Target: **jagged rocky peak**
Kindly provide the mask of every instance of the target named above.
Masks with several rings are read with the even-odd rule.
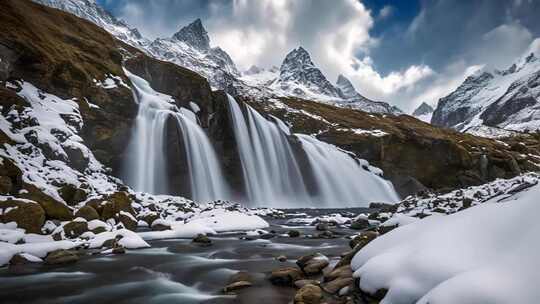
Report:
[[[185,42],[189,45],[194,47],[200,50],[210,50],[210,39],[207,32],[202,23],[201,19],[197,19],[186,26],[182,28],[176,33],[173,36],[174,39]]]
[[[304,48],[300,46],[287,54],[281,66],[280,71],[281,76],[285,81],[287,77],[295,76],[291,72],[307,70],[308,69],[316,68],[309,54]]]
[[[472,128],[486,126],[516,131],[529,131],[539,129],[540,111],[538,106],[540,102],[540,63],[534,53],[530,52],[517,60],[506,69],[501,71],[496,70],[491,73],[484,70],[479,71],[469,77],[453,92],[447,96],[440,99],[433,115],[432,123],[440,126],[451,127],[460,131],[467,131]]]
[[[341,94],[344,99],[350,99],[357,98],[359,94],[355,89],[350,80],[341,74],[340,74],[337,79],[336,86],[340,90],[342,94]]]
[[[429,114],[433,112],[434,110],[434,108],[425,102],[424,102],[418,106],[413,112],[412,115],[415,116],[419,116]]]
[[[280,80],[284,89],[288,89],[290,84],[294,83],[296,87],[293,89],[293,93],[300,95],[307,93],[306,90],[313,94],[322,95],[333,98],[339,98],[339,90],[331,84],[320,70],[314,64],[309,53],[304,48],[300,46],[287,54],[280,68]]]

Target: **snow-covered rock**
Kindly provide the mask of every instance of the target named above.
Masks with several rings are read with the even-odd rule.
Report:
[[[481,70],[470,76],[453,92],[447,96],[440,99],[437,107],[433,114],[432,123],[440,126],[451,127],[460,131],[466,131],[473,127],[484,125],[518,131],[532,131],[540,129],[540,60],[535,52],[530,52],[507,69],[502,71],[491,71]]]
[[[413,303],[535,303],[540,296],[540,292],[537,287],[540,249],[537,239],[540,232],[540,225],[538,221],[540,186],[536,185],[532,187],[512,193],[508,196],[494,197],[480,205],[448,216],[430,216],[395,229],[371,242],[356,254],[351,264],[355,277],[360,278],[359,286],[365,293],[383,295],[382,303],[404,304]]]

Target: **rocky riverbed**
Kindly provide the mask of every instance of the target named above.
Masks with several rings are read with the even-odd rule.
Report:
[[[324,210],[308,210],[287,210],[282,218],[268,217],[264,218],[270,223],[269,229],[238,233],[224,233],[191,239],[174,239],[150,241],[151,248],[123,251],[92,255],[90,251],[83,249],[73,251],[78,258],[76,262],[54,265],[39,263],[25,263],[0,269],[0,297],[3,303],[94,303],[98,302],[117,303],[252,303],[292,303],[317,303],[324,301],[331,303],[347,303],[353,282],[347,258],[342,260],[342,256],[351,250],[349,243],[361,230],[351,229],[351,220],[354,215],[368,211],[360,209]],[[353,228],[365,228],[360,222]],[[330,274],[335,267],[338,271]]]

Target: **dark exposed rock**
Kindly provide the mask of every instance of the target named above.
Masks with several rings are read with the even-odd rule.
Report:
[[[283,268],[280,268],[272,271],[268,279],[275,285],[289,286],[293,286],[294,282],[304,278],[304,276],[301,270],[297,268],[293,267],[287,267]]]
[[[322,285],[323,289],[327,292],[331,294],[335,294],[340,290],[345,287],[349,286],[353,282],[353,278],[351,277],[343,277],[341,278],[337,278],[329,282]]]
[[[381,235],[389,232],[393,230],[398,227],[397,223],[396,225],[392,225],[380,226],[379,225],[378,230]],[[436,212],[435,210],[434,212]]]
[[[360,248],[362,248],[378,236],[377,232],[370,231],[366,231],[364,232],[352,239],[349,243],[349,244],[351,248],[355,248],[356,246],[360,246]]]
[[[223,290],[226,294],[227,293],[253,286],[252,285],[252,283],[247,281],[239,281],[229,284],[223,288]]]
[[[329,265],[329,261],[328,258],[321,254],[317,253],[316,254],[312,254],[300,257],[296,263],[300,268],[306,275],[312,275],[316,274],[321,273],[323,269]]]
[[[151,212],[139,217],[139,219],[147,223],[148,225],[148,226],[152,227],[152,223],[157,219],[159,218],[159,215],[155,212]]]
[[[370,225],[369,221],[367,219],[361,218],[355,218],[350,225],[350,227],[351,229],[360,230],[368,228]]]
[[[70,250],[59,249],[48,253],[45,259],[45,263],[48,264],[52,265],[59,264],[65,264],[77,262],[79,259],[78,255],[74,252]]]
[[[322,291],[320,287],[312,284],[308,284],[299,289],[294,297],[294,303],[297,304],[317,304],[321,303],[322,297]]]
[[[206,246],[210,246],[212,243],[211,239],[207,236],[203,234],[199,234],[192,240],[195,244],[196,243]]]
[[[155,231],[162,231],[169,230],[172,228],[168,225],[167,225],[160,223],[154,223],[151,227],[152,230]]]
[[[296,288],[300,288],[304,287],[304,286],[309,284],[316,285],[316,286],[320,285],[320,281],[316,280],[308,279],[302,279],[294,282],[294,284]]]
[[[12,191],[13,185],[11,180],[12,179],[7,176],[0,176],[0,194],[5,195],[9,194]]]
[[[279,262],[283,262],[287,261],[287,257],[283,255],[281,255],[277,257],[276,260],[281,261]]]
[[[299,237],[301,235],[300,231],[296,230],[290,230],[288,233],[289,237]]]
[[[247,272],[243,271],[239,271],[231,276],[229,279],[229,284],[232,283],[236,282],[243,281],[251,282],[253,279],[251,275]]]
[[[12,222],[16,222],[18,227],[26,230],[27,233],[41,233],[41,228],[45,221],[45,212],[39,204],[28,202],[9,199],[1,203],[0,210],[0,222],[5,223]]]
[[[351,265],[344,265],[339,267],[335,268],[330,272],[324,275],[325,281],[330,281],[334,280],[338,278],[347,278],[352,277],[352,270],[350,266]]]
[[[327,223],[321,222],[317,224],[315,228],[317,229],[315,230],[321,231],[325,231],[329,229],[327,228],[329,228]]]
[[[86,191],[75,186],[70,184],[66,184],[60,188],[58,192],[62,198],[68,205],[72,206],[77,204],[87,199],[87,195]]]
[[[78,237],[85,232],[88,231],[88,226],[87,222],[83,221],[72,221],[63,226],[66,237],[70,238],[74,238]]]
[[[12,265],[21,265],[33,263],[35,262],[31,261],[21,254],[16,254],[10,259],[9,264]]]
[[[24,187],[27,191],[21,194],[20,193],[20,197],[28,199],[35,201],[40,204],[45,212],[47,219],[54,219],[64,221],[73,219],[73,214],[71,209],[63,203],[56,200],[51,197],[43,192],[35,186],[30,184],[25,184]]]
[[[75,217],[81,217],[88,221],[99,219],[99,215],[97,211],[92,207],[88,205],[81,207],[80,209],[75,212]]]
[[[131,214],[126,212],[120,212],[119,216],[118,217],[119,220],[127,230],[135,231],[137,228],[138,223],[137,222]]]

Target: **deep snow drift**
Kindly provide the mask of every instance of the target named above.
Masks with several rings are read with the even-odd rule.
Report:
[[[360,281],[360,289],[372,294],[381,289],[389,290],[381,303],[536,303],[540,297],[540,291],[537,287],[537,283],[540,278],[539,244],[540,224],[538,220],[540,189],[540,184],[523,191],[507,191],[505,195],[499,194],[482,204],[448,216],[431,216],[396,229],[376,239],[361,250],[354,258],[351,265]]]

